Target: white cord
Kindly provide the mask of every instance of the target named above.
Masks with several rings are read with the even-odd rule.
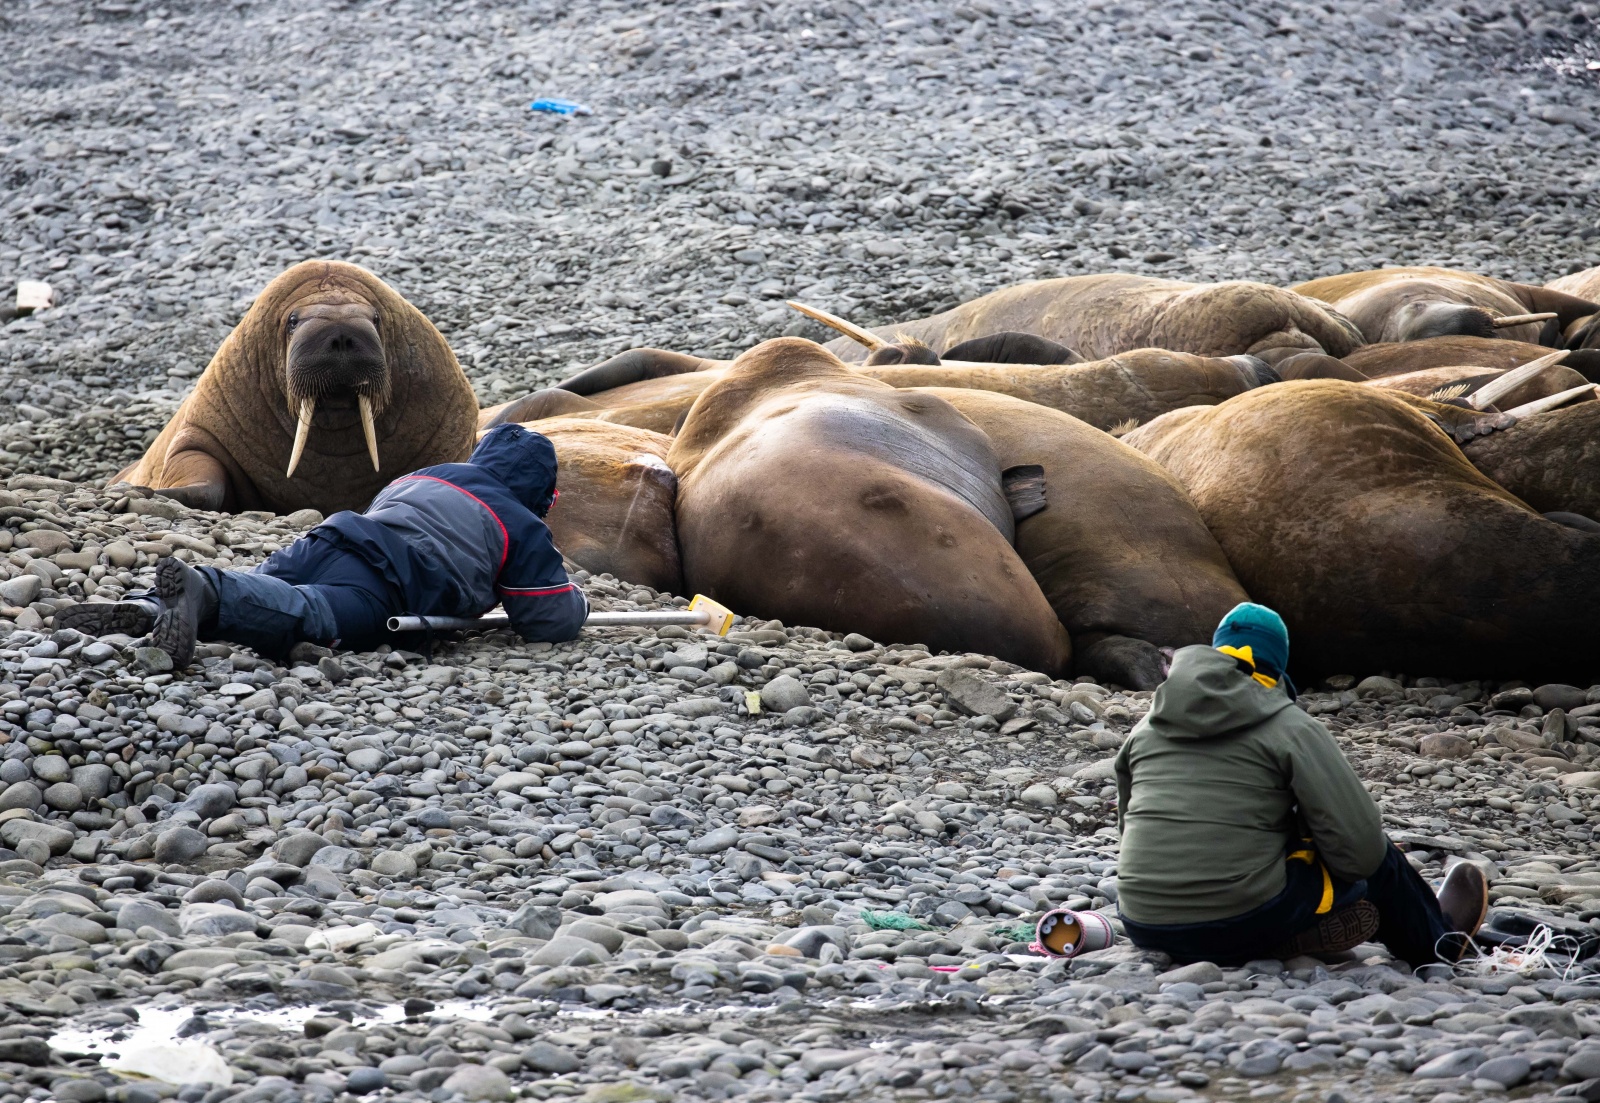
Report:
[[[1485,976],[1512,974],[1520,975],[1543,969],[1557,969],[1550,957],[1565,957],[1565,964],[1560,969],[1560,979],[1565,983],[1576,966],[1581,946],[1574,937],[1556,934],[1548,925],[1540,924],[1531,932],[1523,946],[1496,946],[1486,952],[1469,940],[1468,955],[1464,955],[1452,968],[1456,974],[1470,973]],[[1436,941],[1436,952],[1445,938],[1459,937],[1459,932],[1451,932]]]

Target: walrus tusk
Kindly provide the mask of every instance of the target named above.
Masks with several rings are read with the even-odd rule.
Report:
[[[1586,393],[1592,398],[1595,392],[1600,391],[1600,387],[1592,383],[1587,383],[1559,393],[1535,400],[1505,412],[1510,417],[1521,418],[1555,409],[1574,401],[1582,399]]]
[[[837,331],[874,352],[888,346],[889,342],[836,316],[793,300],[787,300],[786,305],[800,313],[817,321]]]
[[[365,395],[361,395],[358,400],[361,419],[368,450],[374,471],[378,473],[380,469],[378,449],[371,398]]]
[[[296,433],[285,478],[292,478],[304,451],[308,438],[315,406],[315,399],[305,398],[301,402]]]
[[[1496,328],[1503,328],[1518,325],[1535,323],[1557,318],[1559,314],[1552,312],[1545,313],[1533,313],[1501,317],[1492,320],[1491,325]]]
[[[1570,350],[1559,350],[1506,372],[1482,386],[1467,399],[1474,409],[1483,410],[1528,382],[1548,368],[1558,365],[1567,358]]]

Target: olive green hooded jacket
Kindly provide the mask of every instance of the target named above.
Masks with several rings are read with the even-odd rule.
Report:
[[[1150,712],[1135,728],[1115,759],[1122,840],[1117,881],[1119,910],[1138,923],[1165,925],[1212,921],[1242,914],[1274,898],[1285,887],[1285,855],[1307,837],[1334,878],[1354,882],[1376,871],[1388,846],[1378,809],[1327,729],[1292,703],[1282,688],[1266,688],[1241,670],[1238,661],[1208,646],[1190,646],[1177,651],[1169,678],[1156,690]]]

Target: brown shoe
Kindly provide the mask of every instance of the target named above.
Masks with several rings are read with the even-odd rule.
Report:
[[[1271,956],[1282,961],[1303,954],[1317,954],[1343,952],[1372,938],[1378,929],[1380,917],[1377,907],[1367,900],[1359,900],[1346,908],[1320,917],[1317,923],[1272,950]]]
[[[1439,904],[1447,926],[1462,936],[1459,957],[1483,923],[1487,911],[1489,895],[1487,881],[1479,867],[1469,862],[1460,862],[1449,870],[1437,894]]]

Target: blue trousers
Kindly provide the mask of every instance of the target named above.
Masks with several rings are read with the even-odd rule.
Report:
[[[1248,912],[1221,920],[1173,925],[1140,924],[1124,916],[1121,921],[1130,939],[1140,948],[1165,952],[1178,961],[1209,961],[1235,967],[1266,956],[1276,947],[1315,925],[1324,887],[1320,865],[1291,860],[1286,863],[1287,885],[1277,896]],[[1460,946],[1459,936],[1451,936],[1433,890],[1391,843],[1379,868],[1364,881],[1344,882],[1333,878],[1335,912],[1365,898],[1379,910],[1380,922],[1376,937],[1395,955],[1413,966],[1453,959]]]
[[[354,650],[371,650],[388,639],[386,619],[401,611],[399,599],[388,582],[364,560],[312,532],[248,572],[199,567],[219,595],[216,622],[201,626],[201,637],[244,644],[266,655],[283,658],[296,643],[308,642]]]

